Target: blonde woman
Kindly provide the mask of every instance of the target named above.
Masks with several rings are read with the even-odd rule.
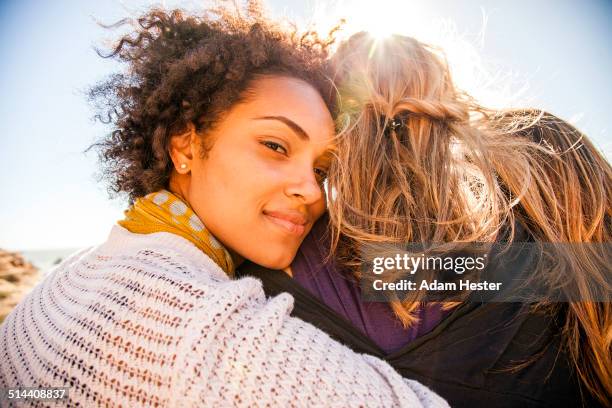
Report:
[[[291,267],[293,279],[250,265],[244,271],[261,278],[269,294],[287,291],[296,297],[295,315],[308,320],[356,350],[384,358],[404,375],[415,377],[445,397],[452,406],[544,406],[609,405],[612,388],[611,359],[612,323],[610,271],[612,172],[609,164],[584,136],[562,120],[534,111],[496,113],[484,108],[455,87],[441,52],[412,38],[397,36],[381,41],[361,32],[343,43],[333,58],[334,78],[339,94],[336,113],[339,139],[327,182],[333,197],[329,201],[329,222],[321,220],[301,247]],[[422,303],[424,293],[414,292],[409,299],[390,298],[388,303],[366,302],[359,287],[368,276],[361,273],[365,260],[361,256],[363,244],[448,243],[457,247],[474,242],[497,242],[553,242],[552,263],[538,271],[526,263],[513,265],[513,274],[559,290],[559,298],[541,299],[536,304],[463,302],[459,303]],[[375,278],[394,280],[383,274]]]
[[[289,316],[293,299],[286,294],[267,300],[259,282],[252,278],[232,280],[235,268],[246,258],[271,268],[283,268],[290,263],[298,247],[325,207],[321,185],[327,168],[335,130],[324,96],[327,85],[322,70],[326,44],[314,38],[297,39],[266,22],[253,6],[244,17],[224,10],[204,18],[154,10],[136,19],[136,32],[122,38],[110,55],[127,63],[127,70],[110,78],[92,91],[92,97],[109,110],[114,132],[99,145],[113,189],[128,196],[132,204],[104,244],[79,253],[62,262],[0,325],[0,388],[13,390],[2,403],[41,404],[22,388],[67,387],[66,393],[51,393],[69,406],[282,406],[417,406],[442,407],[448,404],[421,384],[404,379],[381,360],[355,353],[308,324]]]

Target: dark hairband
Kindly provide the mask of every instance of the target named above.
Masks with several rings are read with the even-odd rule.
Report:
[[[407,114],[402,114],[404,115],[397,115],[392,118],[391,119],[386,125],[385,133],[389,133],[391,131],[396,132],[402,128],[406,127],[407,118]],[[385,116],[382,119],[382,123],[384,124],[386,120]]]
[[[404,126],[405,126],[405,118],[395,117],[389,122],[389,125],[388,125],[391,130],[396,131],[400,128]]]

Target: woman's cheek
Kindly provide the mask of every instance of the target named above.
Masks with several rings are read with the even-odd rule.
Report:
[[[256,168],[252,174],[259,179],[259,182],[264,186],[272,187],[279,186],[290,183],[292,181],[286,164],[279,160],[261,160],[255,162]]]
[[[322,216],[326,209],[325,194],[324,190],[322,196],[323,197],[320,201],[312,205],[312,213],[314,220],[315,221]]]

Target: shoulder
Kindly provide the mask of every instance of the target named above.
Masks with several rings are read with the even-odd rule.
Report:
[[[197,314],[204,308],[209,311],[227,304],[237,306],[251,299],[261,303],[266,301],[261,282],[254,278],[231,280],[219,266],[190,242],[179,236],[168,233],[134,234],[119,226],[114,226],[106,242],[99,246],[75,255],[60,265],[50,278],[51,287],[64,287],[78,280],[87,294],[86,304],[95,303],[107,305],[126,317],[132,314],[141,315],[153,310],[166,314],[170,313],[185,316]],[[123,303],[122,299],[126,299],[129,307],[120,307]],[[199,320],[201,315],[191,321]]]
[[[165,232],[146,234],[140,234],[132,233],[119,226],[114,226],[106,242],[88,253],[85,260],[89,262],[99,263],[103,267],[108,267],[112,269],[123,268],[128,268],[134,273],[145,272],[149,275],[162,276],[172,280],[209,282],[209,283],[229,281],[229,279],[223,270],[209,257],[187,240],[177,235]]]

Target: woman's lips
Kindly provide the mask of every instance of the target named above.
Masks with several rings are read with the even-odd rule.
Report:
[[[288,210],[286,211],[264,211],[263,213],[266,218],[276,225],[283,228],[287,232],[294,235],[300,236],[304,234],[308,219],[300,211]]]

